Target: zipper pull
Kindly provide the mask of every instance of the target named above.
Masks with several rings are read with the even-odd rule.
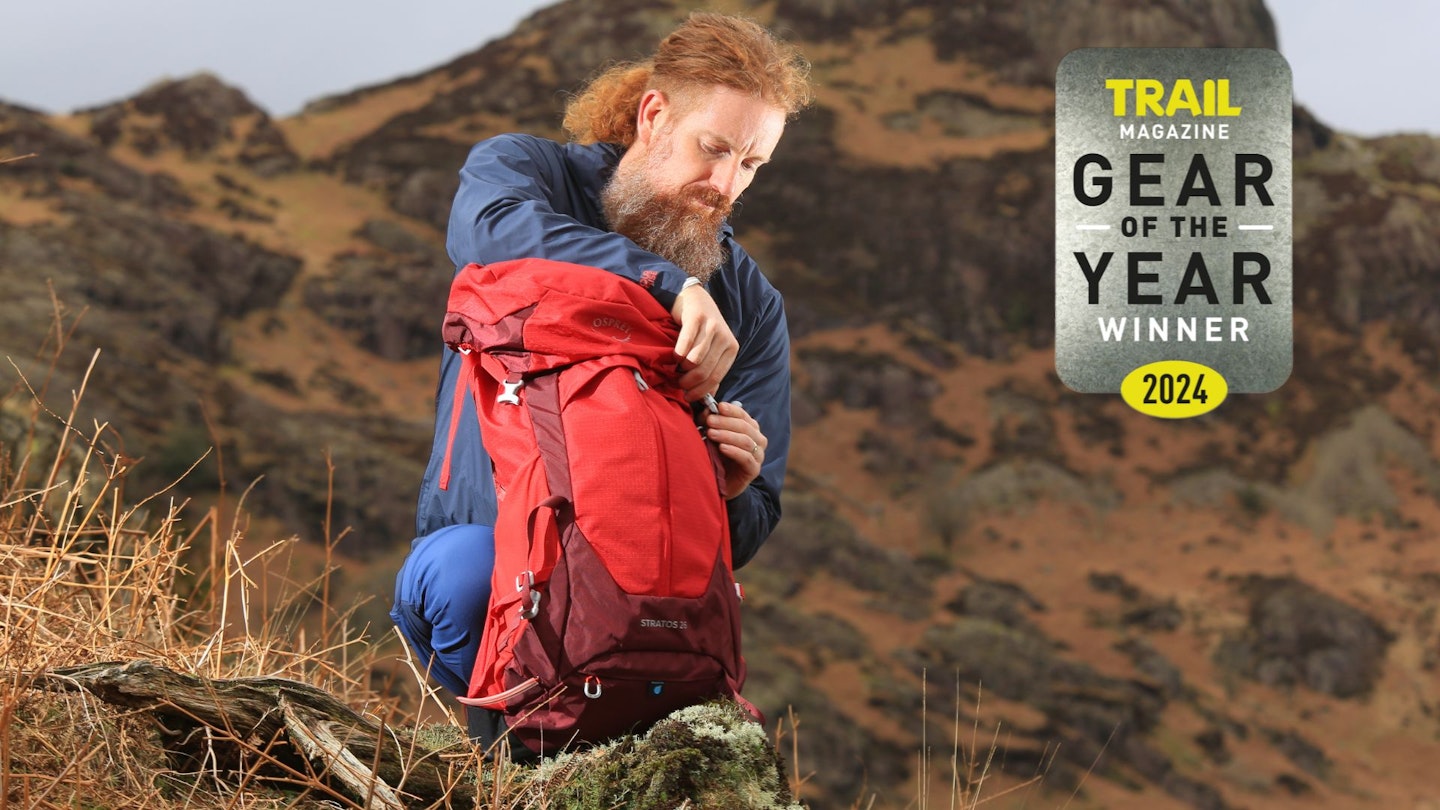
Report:
[[[645,381],[639,370],[633,369],[631,370],[637,384],[638,390],[643,391],[649,391],[649,386]]]

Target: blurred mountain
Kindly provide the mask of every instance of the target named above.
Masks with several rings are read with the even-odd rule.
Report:
[[[795,39],[815,65],[819,103],[793,123],[733,224],[786,298],[794,335],[796,437],[782,527],[742,577],[748,584],[749,696],[773,718],[797,712],[806,796],[820,807],[892,807],[949,794],[952,754],[986,766],[986,795],[1043,773],[1042,782],[994,801],[1082,807],[1422,807],[1436,799],[1430,763],[1440,756],[1440,544],[1440,152],[1440,141],[1421,136],[1356,139],[1295,110],[1295,367],[1289,382],[1268,396],[1235,396],[1209,416],[1170,424],[1134,413],[1116,397],[1074,395],[1057,380],[1053,355],[1053,77],[1061,56],[1082,45],[1275,47],[1274,25],[1260,0],[1195,3],[784,0],[729,4]],[[473,141],[508,130],[555,136],[565,96],[606,61],[644,57],[685,12],[669,0],[569,1],[535,13],[508,36],[431,71],[313,103],[299,116],[275,121],[223,80],[206,74],[150,87],[129,100],[63,117],[0,105],[0,156],[39,155],[0,166],[0,349],[38,390],[58,341],[67,344],[47,394],[62,414],[99,346],[81,414],[117,426],[132,493],[163,488],[217,446],[179,487],[192,497],[252,483],[247,508],[309,538],[320,534],[333,485],[333,525],[349,526],[347,582],[382,595],[412,535],[413,496],[429,446],[439,323],[451,271],[442,236],[458,168]]]

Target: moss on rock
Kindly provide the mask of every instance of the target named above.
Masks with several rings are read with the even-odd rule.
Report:
[[[734,701],[718,701],[681,709],[655,725],[644,736],[628,737],[607,745],[559,755],[538,765],[530,779],[532,789],[545,795],[549,807],[567,810],[586,810],[622,806],[636,810],[670,810],[681,807],[715,810],[799,810],[781,773],[780,759],[759,725]]]

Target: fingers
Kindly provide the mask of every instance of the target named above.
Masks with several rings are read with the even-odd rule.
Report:
[[[763,453],[768,444],[768,438],[763,434],[757,421],[746,412],[740,404],[731,402],[718,403],[719,413],[706,415],[707,436],[722,446],[732,446],[758,458],[763,458]]]
[[[723,402],[718,405],[720,413],[706,415],[707,437],[714,442],[721,456],[725,472],[725,498],[733,498],[745,489],[759,475],[765,459],[765,450],[768,445],[768,440],[760,429],[758,422],[737,403]]]
[[[682,355],[682,367],[686,370],[680,382],[687,392],[698,391],[695,395],[690,397],[692,401],[717,390],[720,382],[733,364],[738,351],[738,344],[723,321],[704,321],[688,335],[689,326],[682,327],[681,341],[677,343],[677,354],[688,345],[688,350]]]
[[[682,366],[688,362],[688,356],[693,352],[696,341],[696,334],[699,329],[697,319],[681,323],[681,330],[675,348],[675,353],[682,358]]]
[[[759,475],[762,465],[761,459],[747,449],[743,449],[733,445],[723,444],[717,446],[726,466],[727,497],[732,497],[744,489]]]
[[[702,285],[693,285],[682,290],[677,296],[671,308],[671,315],[680,326],[681,330],[675,349],[677,355],[687,358],[692,354],[702,329],[706,325],[708,310],[714,310],[718,315],[718,307]]]
[[[681,367],[684,373],[679,381],[689,401],[696,401],[708,393],[714,393],[734,362],[738,352],[738,343],[715,303],[703,287],[697,285],[685,289],[677,298],[671,312],[682,328],[674,350],[681,359]]]
[[[762,441],[757,441],[748,433],[711,429],[706,433],[708,437],[719,446],[722,451],[727,448],[733,448],[741,452],[746,456],[759,462],[763,460],[766,448],[761,436]]]
[[[713,393],[718,390],[719,383],[732,366],[737,353],[735,346],[712,343],[702,352],[698,346],[691,354],[697,355],[697,359],[686,358],[686,364],[694,364],[680,378],[679,383],[686,393],[686,398],[690,401],[696,401],[708,393]]]
[[[726,500],[732,499],[740,494],[758,477],[761,470],[762,460],[750,451],[731,444],[717,444],[725,474],[723,494]]]

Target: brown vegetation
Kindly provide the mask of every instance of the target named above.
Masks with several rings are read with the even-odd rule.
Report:
[[[274,541],[258,554],[245,553],[242,523],[223,529],[218,506],[187,528],[191,512],[163,491],[142,499],[127,498],[124,487],[129,459],[115,452],[116,438],[109,424],[80,425],[75,418],[83,384],[66,412],[46,406],[48,381],[22,377],[2,401],[4,430],[0,432],[0,569],[6,573],[0,601],[0,806],[71,807],[286,806],[332,800],[348,806],[367,805],[350,783],[327,776],[327,721],[346,716],[339,706],[358,707],[348,715],[365,735],[342,746],[364,752],[383,740],[394,765],[418,777],[389,780],[436,801],[457,782],[444,786],[429,748],[416,745],[395,700],[374,690],[368,681],[376,648],[327,601],[329,568],[314,581],[285,581],[275,594],[259,586],[283,568],[289,540]],[[311,731],[308,754],[298,743],[294,728]],[[205,713],[206,696],[229,711]],[[429,787],[415,790],[421,770],[429,771]],[[268,688],[274,696],[267,707],[254,700]],[[57,321],[55,346],[68,330]],[[134,662],[127,666],[95,664],[104,661]]]
[[[333,807],[396,810],[407,808],[636,807],[790,808],[804,780],[786,778],[775,746],[735,703],[718,703],[682,710],[645,733],[525,768],[469,744],[453,716],[438,724],[422,725],[421,716],[450,713],[412,662],[406,683],[377,681],[395,647],[376,643],[376,629],[356,626],[354,609],[337,611],[331,588],[334,540],[327,520],[326,564],[314,579],[291,580],[287,555],[299,538],[271,542],[252,554],[241,497],[227,532],[225,494],[188,529],[194,509],[163,491],[135,501],[124,493],[130,459],[114,451],[115,433],[107,423],[82,428],[75,415],[86,386],[82,383],[65,412],[46,405],[50,379],[30,380],[23,373],[0,401],[0,635],[0,808]],[[58,357],[70,331],[58,303],[53,354]]]

